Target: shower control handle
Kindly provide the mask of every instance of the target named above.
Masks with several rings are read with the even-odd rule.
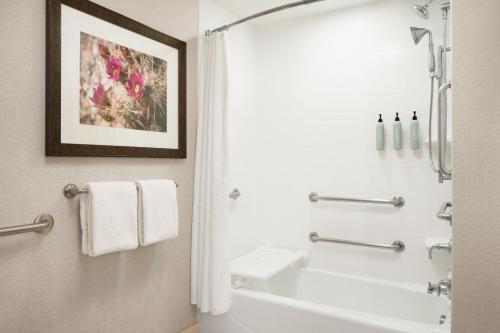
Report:
[[[442,295],[446,295],[450,300],[451,298],[452,287],[451,284],[451,279],[444,279],[435,284],[428,282],[428,286],[427,293],[430,294],[436,294],[438,297]]]
[[[430,282],[428,282],[428,287],[427,292],[428,294],[432,294],[436,293],[437,296],[440,296],[439,284],[434,284]]]

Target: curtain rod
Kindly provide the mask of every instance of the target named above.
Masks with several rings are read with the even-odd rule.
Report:
[[[295,7],[309,4],[325,0],[301,0],[303,1],[298,1],[291,3],[275,7],[246,17],[215,29],[206,31],[206,35],[210,35],[211,33],[218,32],[229,29],[234,26],[256,18],[269,14]]]

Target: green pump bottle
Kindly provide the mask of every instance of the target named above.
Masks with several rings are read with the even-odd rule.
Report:
[[[410,128],[411,148],[412,150],[416,150],[420,149],[419,132],[419,122],[416,115],[416,111],[413,111],[413,115]]]
[[[402,146],[402,127],[398,113],[396,113],[396,116],[395,121],[393,125],[393,149],[396,150],[401,150]]]
[[[383,151],[385,148],[385,139],[384,124],[382,118],[382,114],[379,114],[379,117],[376,128],[376,150],[379,151]]]

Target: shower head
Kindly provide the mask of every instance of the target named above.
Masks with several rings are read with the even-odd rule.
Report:
[[[415,5],[414,8],[415,13],[420,17],[424,19],[428,19],[429,17],[429,13],[427,9],[428,5],[426,4],[424,5]]]
[[[426,28],[410,27],[411,32],[415,45],[417,45],[422,39],[425,35],[429,35],[429,70],[432,74],[435,70],[435,62],[434,47],[432,35],[432,32]]]
[[[429,0],[423,5],[416,5],[413,7],[416,14],[420,17],[424,19],[428,19],[430,16],[428,9],[429,5],[433,2],[433,0]]]
[[[432,35],[431,31],[425,28],[411,27],[410,26],[411,33],[416,46],[426,34],[430,34],[429,35],[432,41]]]

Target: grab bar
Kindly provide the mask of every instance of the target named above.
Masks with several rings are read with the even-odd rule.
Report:
[[[308,235],[311,242],[326,242],[344,244],[349,245],[353,245],[372,248],[387,249],[392,250],[396,252],[403,252],[405,249],[405,245],[402,241],[396,240],[390,245],[388,245],[373,243],[356,241],[340,239],[320,237],[317,232],[312,232]]]
[[[47,214],[42,214],[37,216],[32,224],[28,224],[8,227],[0,228],[0,237],[17,234],[30,232],[47,233],[52,229],[54,224],[54,220],[52,216]]]
[[[68,184],[64,186],[63,191],[64,196],[69,199],[72,199],[79,195],[86,193],[90,192],[89,191],[88,187],[79,187],[75,184]],[[179,185],[176,181],[175,184],[177,188]]]
[[[333,201],[356,202],[363,203],[386,204],[390,204],[396,207],[402,207],[406,201],[401,197],[394,197],[390,200],[382,199],[366,199],[360,198],[344,197],[340,197],[320,196],[318,193],[312,192],[309,195],[309,199],[311,202],[324,201]]]
[[[438,114],[437,116],[438,120],[438,158],[439,180],[440,184],[445,180],[450,180],[452,171],[446,167],[445,162],[446,147],[447,143],[446,130],[447,123],[442,121],[445,120],[446,122],[446,110],[444,116],[443,115],[442,104],[444,95],[447,90],[451,89],[452,83],[449,81],[440,86],[438,92],[438,102],[437,100]]]

